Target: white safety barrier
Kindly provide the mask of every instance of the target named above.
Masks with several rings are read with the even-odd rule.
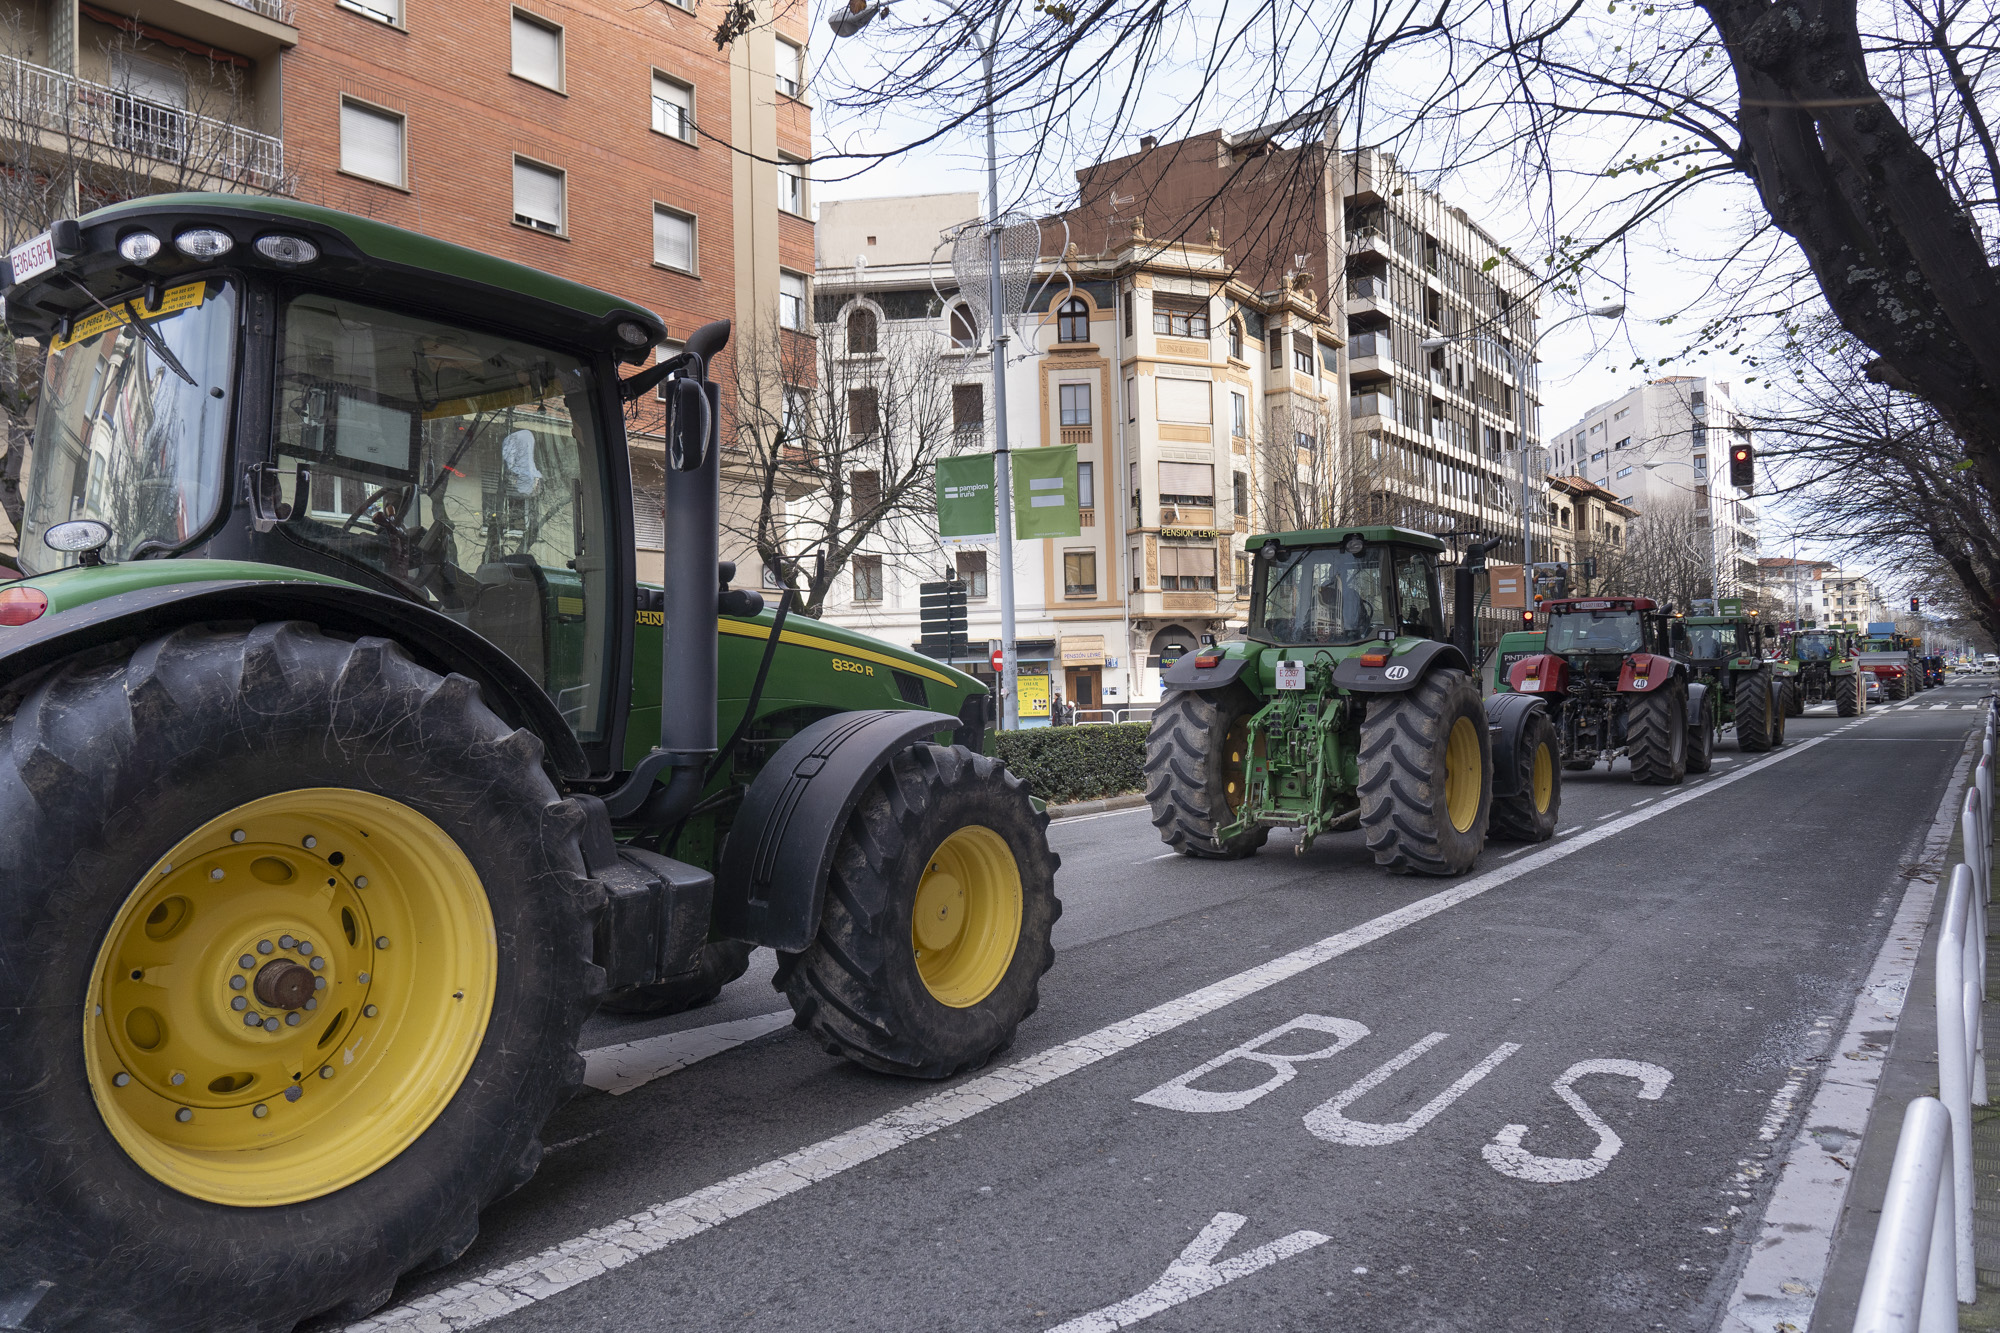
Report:
[[[1992,895],[1994,763],[2000,735],[2000,699],[1989,699],[1984,721],[1982,752],[1961,813],[1963,863],[1952,869],[1937,945],[1935,999],[1938,1036],[1939,1098],[1916,1098],[1906,1111],[1854,1327],[1856,1333],[1944,1333],[1958,1328],[1957,1304],[1973,1302],[1977,1296],[1972,1148],[1972,1107],[1989,1103],[1981,1010],[1987,979],[1987,914]]]

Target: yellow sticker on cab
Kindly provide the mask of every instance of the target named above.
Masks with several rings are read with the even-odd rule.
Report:
[[[73,322],[68,337],[59,337],[52,341],[51,350],[58,351],[131,322],[131,312],[136,311],[142,319],[151,320],[201,305],[205,299],[206,279],[168,289],[157,308],[145,307],[142,300],[135,298],[105,310],[100,310]]]

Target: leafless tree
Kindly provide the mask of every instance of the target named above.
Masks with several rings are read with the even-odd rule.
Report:
[[[1602,591],[1650,597],[1685,610],[1697,599],[1711,596],[1712,531],[1703,514],[1691,502],[1678,500],[1650,508],[1627,524],[1624,553]]]
[[[224,61],[187,59],[185,97],[164,101],[136,75],[150,46],[134,33],[118,32],[100,45],[101,66],[112,73],[109,82],[86,81],[33,63],[35,24],[20,9],[0,7],[0,249],[9,249],[48,228],[53,221],[139,195],[199,189],[290,193],[278,140],[250,129],[249,95],[242,68]],[[0,512],[17,529],[21,513],[20,479],[27,454],[41,367],[39,348],[22,346],[0,329]]]
[[[942,567],[935,520],[935,463],[941,455],[985,446],[983,428],[956,429],[954,394],[967,375],[947,339],[933,330],[886,323],[876,328],[873,351],[850,353],[845,325],[828,321],[807,334],[764,324],[753,329],[737,356],[733,445],[725,456],[725,541],[753,551],[794,592],[797,608],[811,616],[849,598],[836,590],[858,556],[879,559],[885,567]]]

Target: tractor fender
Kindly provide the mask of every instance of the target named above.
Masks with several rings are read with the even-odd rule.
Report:
[[[196,622],[304,619],[333,634],[378,635],[395,641],[419,664],[442,674],[455,672],[478,683],[486,706],[511,726],[527,729],[542,740],[546,762],[564,779],[586,778],[589,766],[577,739],[551,699],[525,670],[497,646],[444,615],[418,603],[348,584],[281,579],[277,580],[225,580],[156,585],[107,596],[8,631],[0,641],[0,694],[34,673],[78,652],[128,639],[148,639]]]
[[[1493,797],[1519,795],[1519,769],[1517,761],[1521,737],[1530,719],[1539,710],[1547,714],[1545,703],[1537,696],[1517,693],[1491,695],[1485,701],[1491,743],[1493,775]]]
[[[1245,669],[1255,660],[1254,655],[1225,656],[1214,666],[1204,668],[1195,665],[1200,657],[1213,654],[1185,653],[1162,673],[1162,685],[1165,690],[1188,689],[1218,689],[1234,683]]]
[[[1634,693],[1651,692],[1666,687],[1672,680],[1680,678],[1681,668],[1672,658],[1642,652],[1629,654],[1621,667],[1616,690],[1621,693]]]
[[[931,734],[956,730],[959,718],[921,710],[844,711],[812,723],[787,741],[758,773],[734,817],[716,878],[714,928],[721,935],[788,952],[803,951],[816,936],[832,859],[847,823],[867,787],[897,753]]]
[[[1419,643],[1407,652],[1392,656],[1385,665],[1378,667],[1363,667],[1360,654],[1341,660],[1332,675],[1335,688],[1362,693],[1403,692],[1414,688],[1431,670],[1448,667],[1470,672],[1471,668],[1457,647],[1446,641],[1428,640]]]
[[[1544,694],[1562,694],[1567,690],[1569,672],[1567,660],[1558,654],[1531,654],[1516,662],[1509,670],[1509,686],[1512,691],[1533,696]],[[1534,690],[1525,690],[1524,684],[1530,677],[1538,683]]]
[[[1686,715],[1688,728],[1691,732],[1698,727],[1703,715],[1702,711],[1708,688],[1707,684],[1698,681],[1689,683],[1687,687],[1687,702]]]

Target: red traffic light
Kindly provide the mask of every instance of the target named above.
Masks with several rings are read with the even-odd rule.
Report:
[[[1524,624],[1532,626],[1534,620],[1534,610],[1525,608],[1522,612],[1522,619]]]
[[[1730,447],[1730,484],[1747,492],[1753,490],[1755,480],[1753,447],[1748,443],[1738,443]]]

